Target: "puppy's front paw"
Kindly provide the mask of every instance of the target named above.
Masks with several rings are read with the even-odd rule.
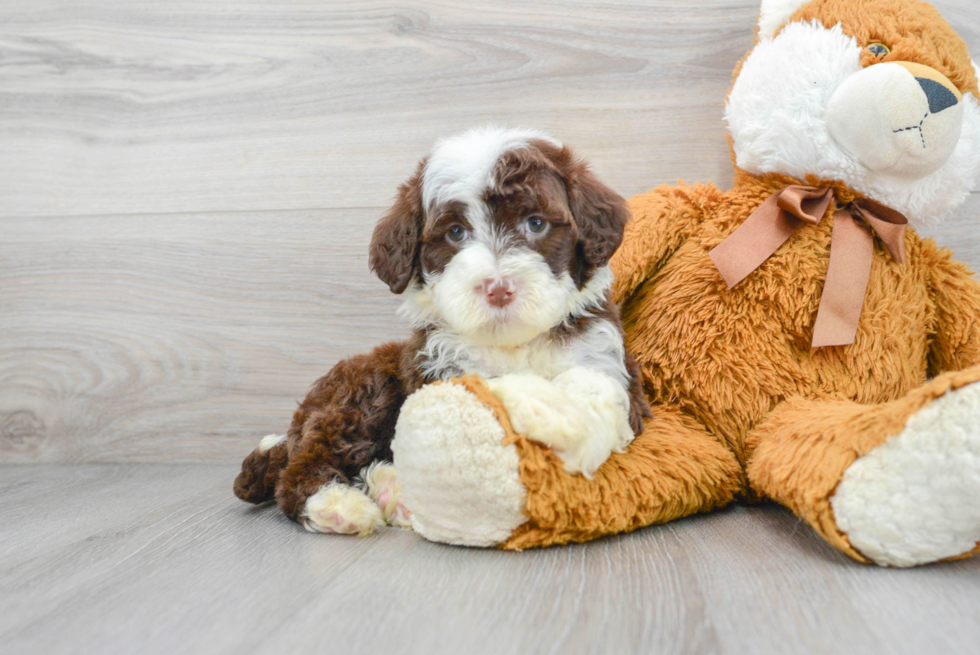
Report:
[[[538,376],[525,374],[511,374],[487,380],[487,384],[494,395],[504,404],[515,431],[556,449],[567,449],[576,445],[587,437],[583,420],[578,411],[565,393],[550,382]]]
[[[591,423],[592,439],[607,450],[602,461],[612,452],[623,452],[635,437],[630,422],[630,399],[625,387],[621,383],[604,373],[584,367],[573,367],[556,377],[553,382],[555,386],[563,390],[572,399]]]
[[[486,381],[492,392],[505,406],[515,430],[531,439],[552,447],[564,463],[567,471],[591,477],[613,452],[623,452],[634,436],[629,423],[629,399],[622,385],[604,373],[583,367],[573,367],[550,381],[533,375],[519,374],[503,376]]]
[[[368,535],[385,525],[385,519],[380,508],[367,494],[354,487],[336,482],[332,482],[323,486],[313,495],[308,498],[300,518],[303,525],[310,532],[324,533]]]
[[[493,393],[504,404],[515,431],[552,448],[565,463],[566,470],[573,473],[580,472],[590,477],[610,453],[596,452],[591,443],[593,423],[589,418],[567,393],[547,380],[534,375],[514,374],[491,379],[486,382]]]
[[[364,481],[369,496],[380,508],[386,521],[390,525],[401,528],[411,528],[411,513],[403,503],[401,497],[401,487],[398,481],[396,470],[394,466],[385,462],[375,462],[361,472],[361,477]]]

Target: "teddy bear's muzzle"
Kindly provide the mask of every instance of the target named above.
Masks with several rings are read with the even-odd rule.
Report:
[[[911,179],[921,178],[941,168],[953,153],[960,138],[963,116],[962,94],[949,79],[933,68],[912,62],[888,62],[870,66],[849,77],[836,89],[827,105],[825,116],[831,136],[846,151],[871,170]]]

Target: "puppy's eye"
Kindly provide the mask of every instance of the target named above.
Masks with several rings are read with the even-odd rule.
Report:
[[[447,233],[447,238],[451,241],[457,243],[464,241],[468,236],[468,231],[463,227],[459,225],[453,225]]]
[[[882,44],[878,43],[874,43],[867,46],[867,50],[872,53],[875,57],[884,56],[890,54],[890,49],[886,46]]]
[[[534,234],[541,234],[547,229],[548,225],[540,216],[532,216],[526,219],[526,226],[528,231]]]

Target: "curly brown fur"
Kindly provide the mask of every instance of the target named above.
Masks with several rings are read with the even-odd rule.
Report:
[[[255,504],[266,502],[274,497],[276,484],[288,460],[287,448],[285,443],[281,443],[266,451],[256,449],[246,457],[242,464],[242,469],[234,483],[234,493],[241,500]]]
[[[384,343],[369,354],[355,356],[340,362],[327,374],[317,381],[295,412],[285,441],[267,452],[253,451],[243,463],[243,469],[235,483],[235,494],[243,500],[254,503],[271,500],[274,495],[282,511],[292,519],[298,517],[307,498],[323,485],[333,481],[351,483],[364,467],[375,461],[390,461],[392,457],[390,447],[399,410],[406,397],[425,382],[413,362],[422,336],[417,334],[411,341]]]

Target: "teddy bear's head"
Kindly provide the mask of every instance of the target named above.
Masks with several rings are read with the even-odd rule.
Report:
[[[737,166],[751,174],[780,173],[804,180],[808,175],[840,182],[901,212],[919,226],[942,219],[966,198],[980,169],[980,107],[977,100],[979,71],[961,38],[930,4],[915,0],[763,0],[757,43],[740,65],[725,110]]]

